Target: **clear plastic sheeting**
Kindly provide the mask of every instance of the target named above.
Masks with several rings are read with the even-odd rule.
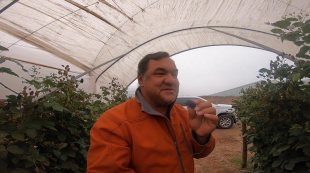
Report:
[[[12,50],[22,42],[26,42],[85,71],[121,55],[127,54],[119,60],[105,65],[91,73],[93,91],[98,92],[99,87],[108,84],[114,76],[119,79],[120,84],[127,86],[136,78],[136,69],[138,61],[146,54],[158,51],[166,51],[173,55],[188,50],[200,47],[218,45],[237,45],[253,47],[264,49],[259,44],[269,47],[276,51],[294,54],[298,53],[298,47],[289,42],[282,42],[270,32],[273,27],[264,23],[281,20],[282,16],[292,13],[299,14],[299,13],[310,14],[310,1],[304,0],[188,0],[70,0],[20,0],[0,14],[0,29],[3,33],[16,37],[11,40],[6,40],[6,47]],[[8,0],[0,1],[0,8],[12,2]],[[18,59],[24,59],[19,55],[11,55]],[[51,56],[41,57],[43,62],[45,58],[54,58]],[[26,61],[36,61],[29,57]],[[258,43],[254,44],[248,40]]]

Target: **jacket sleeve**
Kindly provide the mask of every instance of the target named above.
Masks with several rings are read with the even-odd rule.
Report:
[[[120,127],[120,124],[115,121],[111,115],[104,113],[95,124],[92,128],[90,133],[91,139],[90,144],[90,148],[88,152],[87,165],[87,173],[114,173],[118,172],[131,173],[135,171],[129,168],[131,156],[131,150],[130,145],[126,142],[124,134]]]
[[[209,138],[207,143],[204,145],[199,144],[196,140],[195,137],[196,135],[194,131],[192,131],[192,138],[193,154],[194,158],[198,159],[201,158],[208,156],[213,150],[215,147],[215,139],[212,134],[207,138]]]

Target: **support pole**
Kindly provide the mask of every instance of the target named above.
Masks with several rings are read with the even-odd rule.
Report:
[[[13,1],[6,6],[0,10],[0,14],[6,10],[20,0],[15,0]]]
[[[97,69],[113,61],[116,61],[126,55],[128,53],[124,54],[115,58],[114,58],[99,65],[83,73],[76,76],[75,75],[75,79],[77,79]],[[38,96],[39,97],[34,98],[33,101],[36,101],[53,92],[57,90],[57,88],[53,88],[52,90],[51,88],[51,91]]]
[[[242,168],[246,168],[247,166],[247,137],[245,136],[246,128],[246,124],[242,122],[242,131],[243,139],[242,143],[243,142],[242,157]]]
[[[233,34],[222,31],[212,28],[208,28],[208,29],[221,33],[234,37],[247,42],[260,47],[268,51],[276,53],[278,55],[283,56],[288,59],[290,59],[290,57],[284,54],[284,53],[272,48],[262,44],[256,42],[243,37],[238,36]]]

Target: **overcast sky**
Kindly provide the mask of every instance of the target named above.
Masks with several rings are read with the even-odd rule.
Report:
[[[257,78],[259,69],[264,68],[269,68],[270,60],[275,60],[277,55],[273,53],[258,49],[238,46],[213,46],[211,47],[200,48],[178,54],[172,57],[175,61],[176,65],[179,70],[178,78],[180,82],[180,90],[179,95],[186,95],[199,96],[208,95],[231,89],[237,87],[261,80]],[[129,94],[133,92],[137,86],[136,80],[129,88]]]

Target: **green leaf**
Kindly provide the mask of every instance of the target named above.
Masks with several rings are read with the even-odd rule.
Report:
[[[0,158],[0,163],[1,167],[0,165],[0,171],[3,171],[7,169],[7,162],[1,159]]]
[[[18,113],[16,113],[11,116],[13,117],[11,118],[16,119],[22,116],[22,113],[20,112]]]
[[[303,151],[305,155],[310,156],[310,146],[306,146],[308,147],[305,147],[304,146]]]
[[[5,159],[6,159],[8,152],[3,145],[0,145],[0,158]]]
[[[29,150],[29,154],[30,154],[35,157],[39,157],[40,155],[39,151],[35,148],[33,147],[32,146]]]
[[[8,95],[6,96],[8,99],[15,100],[17,99],[17,96],[15,95]]]
[[[17,158],[12,158],[11,161],[15,164],[17,164],[19,161],[19,159]]]
[[[308,161],[307,163],[306,161],[306,166],[310,168],[310,161]]]
[[[310,47],[308,46],[305,46],[301,47],[299,51],[296,55],[298,57],[309,58],[307,57],[309,56],[305,55],[310,49]]]
[[[291,159],[288,161],[291,163],[296,163],[300,162],[299,157]]]
[[[274,23],[270,24],[272,25],[280,28],[286,29],[289,25],[290,27],[291,22],[286,20],[281,20],[283,21],[278,21]]]
[[[4,63],[6,60],[5,58],[1,56],[0,59],[0,64]]]
[[[273,162],[272,167],[275,168],[281,165],[282,161],[276,160],[278,161]]]
[[[13,132],[12,134],[11,132],[11,135],[14,139],[22,141],[26,140],[24,138],[24,134],[19,133],[17,132]]]
[[[63,111],[63,107],[61,105],[57,104],[56,104],[52,106],[54,110],[62,112]]]
[[[30,173],[26,170],[21,168],[16,168],[13,170],[9,172],[11,173]]]
[[[0,152],[6,151],[5,147],[2,145],[0,145]]]
[[[80,169],[79,168],[77,164],[73,162],[69,162],[69,165],[70,169],[74,171],[75,172],[76,172]]]
[[[27,160],[23,161],[23,162],[25,166],[25,168],[28,168],[34,166],[34,163],[28,160]]]
[[[0,51],[8,51],[10,50],[0,45]]]
[[[51,130],[56,131],[58,130],[52,126],[43,125],[45,126],[45,127]]]
[[[262,73],[269,71],[265,68],[262,68],[258,71],[261,73]]]
[[[33,129],[28,129],[27,128],[26,133],[30,138],[34,139],[36,137],[37,133],[37,131]]]
[[[63,142],[64,141],[66,140],[66,135],[62,133],[61,133],[57,135],[58,139]]]
[[[300,80],[301,74],[299,73],[293,73],[292,76],[292,80],[296,82],[296,81]]]
[[[294,44],[298,46],[300,46],[306,41],[295,41]]]
[[[57,88],[59,88],[65,85],[65,83],[58,83],[57,86]]]
[[[299,105],[294,105],[294,107],[290,110],[295,113],[299,111],[300,109]]]
[[[68,145],[66,144],[68,143],[61,143],[57,145],[59,149],[60,150]]]
[[[32,121],[34,122],[31,122],[25,126],[28,128],[31,129],[39,130],[40,129],[42,124],[43,124],[43,121]]]
[[[63,154],[59,156],[60,159],[64,161],[66,161],[68,158],[69,157],[65,154]]]
[[[302,148],[306,146],[309,146],[310,144],[310,143],[308,144],[301,144],[296,147],[296,149]]]
[[[52,87],[55,87],[56,86],[54,82],[52,80],[48,79],[45,80],[41,83],[43,83]]]
[[[10,134],[4,131],[0,131],[0,138],[3,138],[9,135]]]
[[[294,17],[290,17],[292,18],[286,18],[285,21],[298,21],[298,19]]]
[[[308,108],[306,109],[302,109],[302,113],[305,118],[310,119],[310,112]]]
[[[291,128],[289,131],[291,136],[298,136],[304,132],[300,129],[298,128]]]
[[[47,102],[42,105],[46,108],[52,107],[54,104],[52,103],[49,103]]]
[[[305,41],[303,42],[310,43],[310,35],[308,35],[301,38]]]
[[[4,67],[0,67],[0,73],[5,73],[19,77],[16,73],[15,73],[9,68]]]
[[[301,27],[305,25],[303,22],[296,22],[291,25],[294,25],[296,27]]]
[[[7,57],[1,56],[1,59],[3,59],[13,62],[20,66],[24,72],[28,72],[25,68],[24,70],[24,66],[22,64],[15,60]],[[1,61],[5,62],[3,60]]]
[[[302,28],[303,32],[308,33],[310,33],[310,24],[307,24],[303,27]]]
[[[276,33],[282,33],[284,32],[280,29],[274,28],[276,29],[272,29],[271,32]]]
[[[71,135],[73,135],[77,133],[77,129],[74,127],[68,127],[69,131],[70,129]]]
[[[87,159],[88,152],[85,150],[80,150],[80,152],[83,156],[86,161]]]
[[[294,163],[295,164],[296,163],[308,161],[310,160],[310,157],[306,156],[302,156],[304,157],[300,157],[294,158],[289,160],[290,163]]]
[[[23,154],[24,152],[22,149],[15,145],[10,145],[10,147],[9,145],[7,149],[10,153],[15,154]]]
[[[51,126],[55,126],[55,123],[51,121],[47,121],[43,123],[45,124],[43,125]]]
[[[291,147],[288,145],[286,146],[284,146],[278,149],[278,152],[281,152],[286,150]]]
[[[44,156],[41,155],[35,159],[39,161],[41,162],[44,162],[46,159]]]
[[[259,106],[259,102],[255,101],[254,100],[251,104],[252,107],[255,108]]]
[[[41,84],[39,82],[35,81],[34,80],[33,84],[36,89],[40,89],[41,88]]]
[[[76,152],[73,150],[69,150],[68,152],[68,156],[72,157],[73,158],[77,157],[76,156]]]
[[[293,170],[293,169],[295,165],[294,163],[290,163],[290,162],[284,165],[284,167],[288,170]]]
[[[57,150],[53,150],[53,153],[56,155],[54,156],[58,156],[57,157],[61,155],[61,152]]]

